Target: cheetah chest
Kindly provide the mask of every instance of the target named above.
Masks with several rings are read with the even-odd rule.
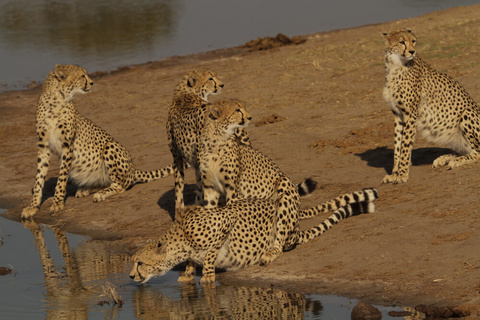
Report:
[[[46,131],[47,139],[49,148],[51,152],[60,157],[62,154],[62,147],[64,138],[61,133],[61,131],[58,127],[59,121],[51,117],[47,117],[44,122],[44,126]]]

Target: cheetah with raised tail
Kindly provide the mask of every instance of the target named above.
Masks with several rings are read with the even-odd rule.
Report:
[[[386,75],[383,93],[385,99],[393,112],[395,120],[395,128],[394,163],[392,173],[384,177],[383,183],[403,183],[408,180],[412,149],[417,131],[428,140],[448,147],[457,153],[440,156],[433,163],[433,167],[448,166],[450,169],[474,162],[479,158],[480,142],[480,112],[479,108],[472,98],[460,84],[452,78],[445,74],[437,72],[417,56],[416,45],[416,37],[410,29],[404,29],[382,34],[385,41],[385,71]]]
[[[134,168],[131,156],[127,150],[106,132],[91,121],[79,114],[73,100],[75,95],[89,92],[93,84],[85,69],[75,65],[56,65],[54,70],[49,73],[45,81],[41,95],[38,101],[36,115],[36,130],[38,154],[37,161],[37,169],[33,191],[33,197],[29,206],[25,208],[21,214],[22,218],[27,218],[36,214],[41,204],[42,192],[52,153],[60,157],[61,163],[53,203],[50,209],[51,214],[63,209],[68,177],[80,186],[75,197],[83,197],[95,192],[93,202],[101,201],[112,195],[123,192],[137,183],[152,181],[171,174],[173,170],[171,166],[152,171],[142,171]]]

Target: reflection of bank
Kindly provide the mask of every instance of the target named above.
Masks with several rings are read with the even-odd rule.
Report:
[[[64,263],[63,270],[56,267],[46,243],[42,229],[35,221],[29,220],[23,222],[24,227],[30,230],[34,236],[41,262],[45,281],[46,293],[45,305],[46,319],[88,319],[88,313],[94,306],[101,292],[101,283],[97,280],[107,278],[120,269],[123,273],[127,267],[126,262],[130,260],[128,255],[111,255],[99,244],[94,242],[86,244],[76,249],[75,253],[71,251],[66,233],[56,226],[50,227],[54,233]]]
[[[180,299],[172,297],[162,292],[162,288],[157,288],[140,285],[134,294],[133,299],[135,311],[135,317],[143,319],[210,319],[214,318],[225,319],[304,319],[307,310],[317,315],[321,313],[323,308],[320,302],[306,299],[304,294],[296,293],[290,293],[272,288],[244,287],[237,287],[222,285],[200,286],[195,283],[181,283]]]

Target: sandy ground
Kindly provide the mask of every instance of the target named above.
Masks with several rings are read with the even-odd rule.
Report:
[[[214,69],[226,85],[222,95],[212,99],[237,98],[245,101],[256,123],[275,114],[285,120],[248,128],[252,144],[270,157],[296,182],[312,175],[320,184],[313,194],[303,199],[303,206],[308,207],[343,193],[374,186],[380,190],[376,213],[354,217],[343,222],[319,238],[282,255],[278,260],[266,267],[255,266],[240,271],[220,274],[219,281],[271,285],[311,293],[339,294],[381,304],[416,305],[421,303],[441,305],[463,305],[478,311],[480,304],[480,201],[479,196],[480,164],[454,169],[432,169],[431,164],[436,157],[449,151],[419,138],[414,146],[410,181],[401,185],[381,185],[382,176],[391,171],[393,160],[393,117],[382,97],[384,78],[383,55],[384,45],[379,33],[410,26],[417,32],[419,54],[436,69],[448,73],[461,82],[474,99],[480,102],[480,55],[478,48],[480,29],[480,5],[449,10],[411,19],[352,29],[309,35],[305,43],[267,50],[251,51],[247,48],[233,48],[185,57],[177,57],[124,69],[108,74],[94,74],[95,88],[90,94],[76,98],[78,110],[104,128],[130,151],[138,168],[153,169],[169,164],[172,159],[168,149],[165,127],[168,109],[176,84],[187,71],[198,66]],[[52,218],[47,212],[51,199],[47,199],[35,220],[46,223],[63,223],[67,231],[89,235],[97,239],[110,239],[119,251],[132,252],[147,239],[156,237],[170,225],[173,212],[173,178],[169,177],[149,184],[136,185],[129,191],[100,203],[92,203],[92,197],[77,199],[73,197],[75,186],[71,186],[64,210]],[[0,207],[12,209],[5,215],[17,220],[22,207],[28,203],[36,167],[36,155],[34,125],[36,101],[40,93],[40,87],[28,91],[3,93],[0,97],[0,173],[1,178]],[[59,163],[55,159],[48,177],[46,196],[51,198]],[[189,202],[193,191],[194,176],[190,169],[187,175]],[[318,224],[324,216],[302,222],[302,228]],[[479,317],[475,310],[471,318]]]

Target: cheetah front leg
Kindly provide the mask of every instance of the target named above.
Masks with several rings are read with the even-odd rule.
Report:
[[[73,158],[73,139],[65,139],[62,145],[62,149],[61,162],[59,174],[55,190],[54,199],[53,203],[50,209],[50,213],[54,214],[58,212],[63,209],[64,205],[64,201],[66,193],[66,189],[70,170]]]
[[[184,198],[183,194],[184,190],[184,164],[182,159],[180,158],[175,158],[174,160],[173,167],[174,177],[175,199],[175,214],[176,214],[182,211],[184,207]]]
[[[202,173],[200,168],[195,168],[196,185],[196,189],[195,204],[198,205],[202,205],[204,201],[204,191],[202,179]]]
[[[31,202],[22,212],[20,216],[24,219],[31,217],[37,213],[39,209],[41,203],[43,187],[44,187],[45,178],[48,172],[49,164],[51,156],[51,152],[48,145],[41,140],[39,140],[38,145],[37,170],[35,179],[35,183],[33,189],[33,194]]]
[[[401,150],[402,140],[404,129],[404,122],[400,116],[395,115],[394,120],[395,120],[394,127],[394,163],[391,175],[386,175],[383,179],[382,183],[391,183],[397,178],[400,159],[400,154]]]
[[[396,118],[395,133],[394,167],[391,175],[388,175],[384,178],[383,183],[388,183],[390,182],[394,184],[407,182],[409,177],[409,171],[411,164],[411,156],[416,134],[416,117],[412,115],[404,115],[404,122],[397,122]],[[400,138],[398,136],[398,132],[402,132]],[[401,125],[402,130],[396,128]]]
[[[196,272],[196,267],[195,263],[191,260],[187,260],[187,263],[186,268],[184,274],[179,277],[177,281],[182,282],[192,282],[194,279]]]
[[[200,281],[203,284],[211,283],[215,282],[215,262],[217,258],[220,248],[221,247],[214,247],[209,250],[204,260],[202,273],[202,277]]]

